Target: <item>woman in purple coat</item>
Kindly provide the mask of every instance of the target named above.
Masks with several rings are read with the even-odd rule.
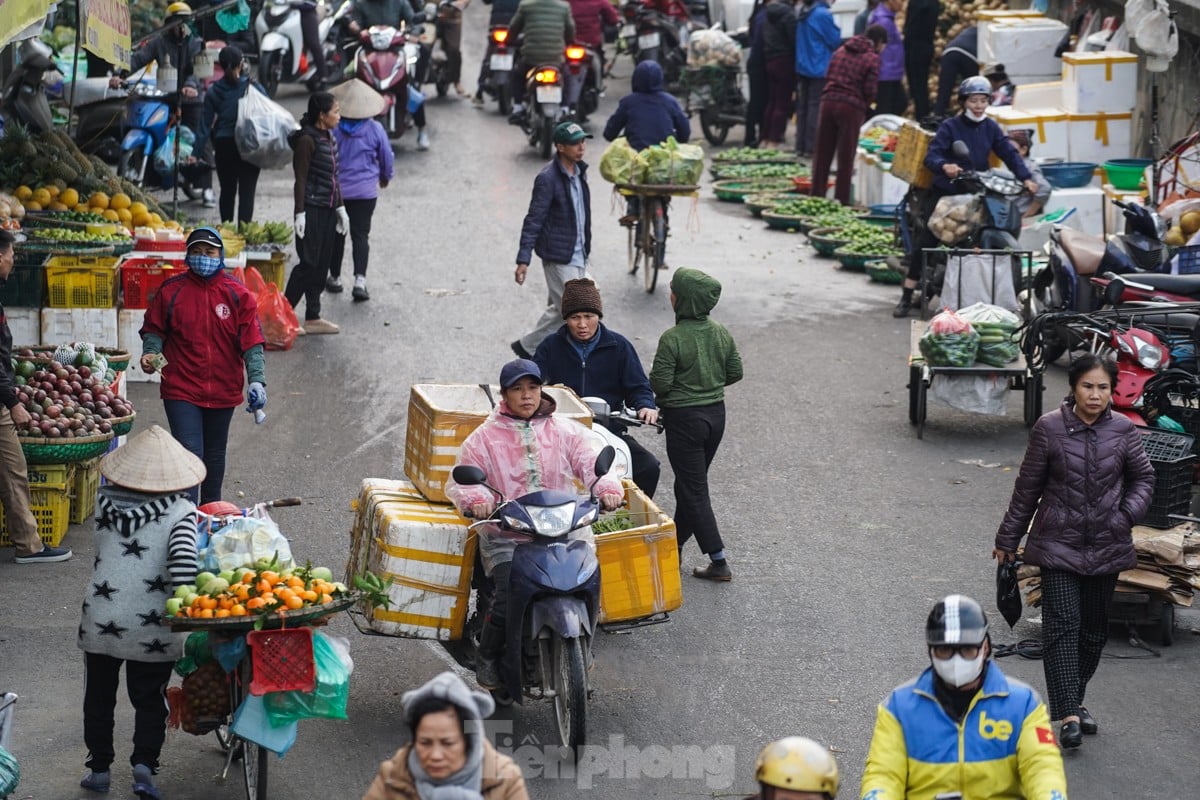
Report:
[[[332,92],[341,106],[341,119],[334,131],[338,146],[338,172],[342,196],[349,220],[354,270],[353,301],[369,301],[365,280],[369,253],[369,235],[379,189],[385,188],[393,177],[394,157],[385,129],[374,117],[383,112],[385,104],[381,96],[361,81],[347,81]],[[334,247],[334,257],[326,283],[326,292],[340,293],[344,290],[340,278],[341,264],[344,253],[345,237],[338,237]]]
[[[882,0],[869,17],[869,25],[880,24],[888,33],[888,43],[881,55],[876,104],[876,114],[885,114],[904,115],[908,102],[903,82],[905,67],[904,44],[896,22],[896,14],[904,7],[904,0]]]
[[[1084,733],[1097,733],[1097,722],[1082,704],[1087,684],[1097,668],[1108,634],[1108,609],[1119,573],[1138,564],[1130,531],[1149,508],[1155,488],[1155,474],[1133,422],[1110,407],[1118,370],[1113,362],[1089,353],[1073,361],[1068,374],[1071,393],[1056,411],[1045,414],[1034,425],[1007,512],[996,535],[993,557],[1002,562],[1013,560],[1019,543],[1028,532],[1023,561],[1041,567],[1044,666],[1051,720],[1062,720],[1059,741],[1063,748],[1079,747]]]

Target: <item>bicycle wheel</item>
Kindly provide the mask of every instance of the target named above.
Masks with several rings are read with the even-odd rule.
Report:
[[[242,751],[242,764],[247,800],[266,800],[267,794],[268,750],[253,742],[237,737],[237,741]],[[239,666],[237,678],[233,683],[233,695],[236,702],[233,709],[237,708],[248,691],[252,677],[251,655],[247,652]]]
[[[629,272],[631,275],[637,272],[640,254],[639,229],[639,224],[636,222],[628,228],[627,253]]]
[[[665,201],[659,198],[647,198],[646,202],[652,204],[647,213],[653,222],[650,226],[651,234],[650,246],[647,250],[643,272],[644,283],[647,294],[655,291],[658,273],[664,267],[665,261],[666,240],[668,232],[666,208]]]

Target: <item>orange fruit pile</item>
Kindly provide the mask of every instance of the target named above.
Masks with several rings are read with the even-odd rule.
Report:
[[[340,586],[321,578],[313,578],[302,569],[287,574],[271,570],[252,571],[247,569],[240,579],[219,592],[195,595],[190,604],[184,603],[174,616],[204,619],[216,619],[247,616],[284,611],[295,611],[306,607],[331,603],[336,595],[342,594]]]

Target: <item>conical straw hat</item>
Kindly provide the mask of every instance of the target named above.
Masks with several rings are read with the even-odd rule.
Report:
[[[384,112],[386,105],[382,96],[361,80],[355,79],[343,83],[330,92],[339,102],[341,116],[350,119],[366,119],[376,117]]]
[[[156,424],[129,439],[126,444],[105,456],[100,463],[100,472],[110,483],[145,493],[158,493],[184,490],[200,484],[206,476],[206,468],[201,460],[185,448],[167,431]]]

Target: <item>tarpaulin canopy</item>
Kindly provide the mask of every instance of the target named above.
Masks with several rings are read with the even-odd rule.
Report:
[[[39,23],[44,19],[53,3],[49,0],[0,0],[0,48],[17,38],[27,38],[22,35],[31,26]],[[33,31],[34,35],[39,31]]]

